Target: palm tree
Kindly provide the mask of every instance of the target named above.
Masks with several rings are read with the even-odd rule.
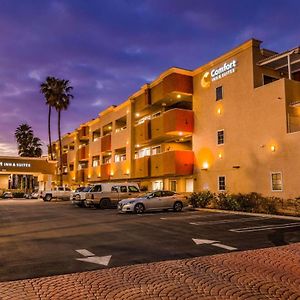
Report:
[[[42,154],[42,145],[41,140],[37,137],[35,137],[32,128],[28,124],[24,123],[18,126],[15,132],[15,136],[18,144],[18,154],[23,157],[40,157]]]
[[[74,98],[71,92],[73,88],[73,87],[69,85],[69,80],[59,79],[55,79],[55,89],[53,95],[54,103],[53,105],[58,113],[58,128],[59,146],[59,150],[60,172],[60,184],[62,187],[63,183],[63,177],[62,172],[63,168],[62,153],[61,130],[61,111],[63,110],[67,110],[68,107],[70,103],[70,99]]]
[[[45,81],[40,86],[40,90],[42,94],[44,94],[45,99],[46,101],[46,105],[48,105],[48,129],[49,147],[49,151],[51,160],[53,160],[52,142],[51,139],[51,110],[56,100],[55,99],[57,79],[53,77],[48,76]]]

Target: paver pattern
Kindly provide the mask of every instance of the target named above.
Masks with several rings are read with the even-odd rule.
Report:
[[[0,283],[0,300],[10,299],[14,300],[25,299],[70,299],[74,300],[89,299],[215,299],[300,299],[300,243],[280,247],[232,253],[188,259],[136,265],[63,275]]]

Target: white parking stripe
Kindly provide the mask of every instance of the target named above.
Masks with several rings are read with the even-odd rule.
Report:
[[[188,224],[195,225],[201,225],[218,224],[231,223],[248,222],[259,220],[263,220],[272,219],[269,217],[256,217],[250,218],[252,217],[246,217],[248,218],[233,219],[217,220],[205,221],[195,222],[191,222]]]
[[[231,229],[228,231],[240,233],[245,232],[250,232],[261,231],[278,229],[291,228],[296,227],[300,227],[300,222],[296,222],[294,223],[290,223],[275,225],[268,225],[251,227],[232,229]]]
[[[228,250],[233,251],[233,250],[237,250],[237,248],[226,245],[219,243],[214,243],[213,246],[214,246]]]
[[[84,256],[92,256],[96,255],[94,254],[89,251],[85,249],[79,249],[75,251],[77,252]]]
[[[199,214],[194,213],[196,214],[190,216],[182,215],[184,216],[167,217],[163,217],[159,219],[164,220],[169,220],[186,219],[203,218],[208,218],[213,216],[217,217],[222,216],[228,216],[228,214],[226,213],[217,213],[205,214],[197,213]]]

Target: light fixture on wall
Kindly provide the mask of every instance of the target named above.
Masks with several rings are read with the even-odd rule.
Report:
[[[276,149],[275,145],[271,145],[271,146],[270,148],[273,153],[274,151],[275,153]]]
[[[202,166],[202,170],[208,170],[209,166],[208,162],[203,162]]]

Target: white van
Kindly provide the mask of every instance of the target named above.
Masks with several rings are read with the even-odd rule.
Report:
[[[91,189],[86,195],[85,204],[87,206],[93,206],[97,208],[108,208],[113,206],[117,207],[118,202],[124,199],[138,197],[141,193],[139,187],[137,183],[117,183],[111,182],[109,183],[103,183],[95,184]]]

